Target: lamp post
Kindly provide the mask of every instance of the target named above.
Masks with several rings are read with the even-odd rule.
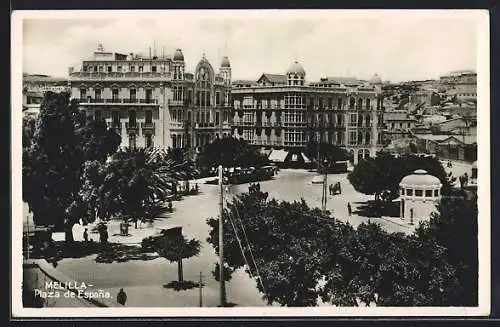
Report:
[[[327,187],[328,187],[327,179],[328,169],[327,171],[328,163],[327,159],[324,159],[323,164],[324,173],[323,186],[322,206],[322,210],[325,215],[326,213],[326,207],[328,195],[327,191],[328,191]]]

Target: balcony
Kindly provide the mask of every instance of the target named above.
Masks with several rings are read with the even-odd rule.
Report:
[[[106,80],[141,81],[162,81],[169,80],[171,76],[170,72],[113,72],[109,73],[101,72],[74,72],[70,74],[69,79],[71,81],[99,80]]]
[[[122,99],[118,98],[106,99],[96,99],[88,98],[86,99],[80,99],[80,104],[100,104],[98,105],[107,104],[136,104],[140,105],[143,104],[147,105],[154,104],[154,105],[158,104],[158,100],[156,99],[142,99],[132,98]]]
[[[131,123],[132,122],[126,122],[125,125],[125,127],[128,133],[134,132],[137,133],[139,129],[139,125],[135,122]]]
[[[169,107],[170,106],[184,106],[186,102],[187,101],[181,100],[173,100],[172,99],[168,100]]]
[[[212,122],[208,122],[210,123],[196,123],[195,127],[198,129],[212,129],[217,128],[220,126]]]
[[[143,131],[144,132],[149,131],[154,133],[155,129],[155,123],[153,122],[145,122],[141,123],[141,128]]]

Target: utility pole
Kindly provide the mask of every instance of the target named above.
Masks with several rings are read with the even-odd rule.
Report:
[[[220,208],[219,231],[219,267],[220,289],[220,307],[226,307],[226,294],[224,276],[224,271],[223,242],[223,213],[224,209],[223,204],[224,195],[223,174],[223,166],[219,164],[219,176],[220,198]]]
[[[200,270],[199,279],[199,306],[201,307],[203,306],[202,297],[202,273]]]
[[[29,226],[29,215],[27,215],[27,225],[26,229],[27,229],[26,235],[27,233],[26,238],[27,247],[26,249],[27,253],[26,255],[26,259],[29,260],[30,256],[30,243],[29,239],[30,235]]]
[[[327,175],[328,171],[327,170],[326,160],[325,159],[324,166],[324,170],[323,189],[322,206],[322,210],[325,215],[326,213],[326,207],[328,195],[328,191],[327,186],[328,188]]]

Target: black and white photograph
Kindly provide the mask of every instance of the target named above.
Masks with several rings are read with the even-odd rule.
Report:
[[[489,20],[487,10],[161,10],[153,11],[17,11],[12,15],[12,317],[201,316],[477,316],[490,314],[490,223]]]

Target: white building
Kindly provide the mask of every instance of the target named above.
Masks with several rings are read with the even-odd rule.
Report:
[[[409,223],[418,225],[420,221],[428,220],[433,212],[435,211],[437,202],[441,199],[441,190],[442,184],[440,180],[436,177],[427,173],[427,171],[420,169],[402,179],[400,183],[400,193],[401,197],[400,208],[400,218],[403,219]]]

